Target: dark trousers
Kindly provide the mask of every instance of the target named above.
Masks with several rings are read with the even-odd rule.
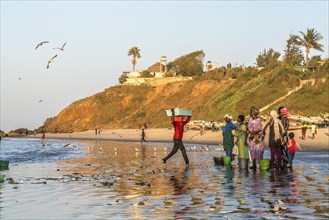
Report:
[[[288,152],[288,154],[289,162],[288,162],[291,166],[293,163],[293,161],[295,153],[292,153]]]
[[[181,139],[174,139],[174,146],[172,150],[163,160],[166,161],[170,158],[175,154],[177,153],[178,149],[180,149],[182,153],[182,155],[184,159],[186,164],[189,164],[189,162],[186,152],[186,150]]]
[[[281,165],[282,159],[282,155],[281,148],[279,147],[270,147],[271,155],[271,159],[270,164],[273,169],[275,163],[279,168]]]
[[[226,156],[228,156],[232,159],[230,160],[233,161],[233,152],[232,154],[233,149],[231,148],[225,151],[226,152]]]
[[[141,139],[141,143],[144,142],[148,143],[143,136]]]

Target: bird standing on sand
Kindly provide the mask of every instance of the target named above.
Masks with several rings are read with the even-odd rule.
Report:
[[[54,62],[54,60],[57,56],[57,54],[49,60],[47,66],[47,70],[50,66],[50,63]]]
[[[40,46],[41,46],[45,43],[49,43],[49,41],[44,41],[40,42],[36,47],[35,50]]]
[[[57,47],[52,49],[58,49],[62,51],[64,50],[64,46],[65,46],[67,42],[65,42],[62,47]]]

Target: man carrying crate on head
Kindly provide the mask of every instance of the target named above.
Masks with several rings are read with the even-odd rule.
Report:
[[[184,129],[184,125],[186,125],[190,120],[191,116],[187,116],[187,117],[185,121],[183,121],[183,116],[180,115],[176,116],[175,117],[175,113],[174,109],[171,109],[171,121],[174,126],[175,133],[173,138],[174,146],[172,150],[166,157],[162,159],[163,163],[166,163],[167,160],[175,154],[176,154],[179,148],[181,151],[186,164],[186,168],[190,167],[189,166],[189,161],[187,156],[185,147],[184,146],[182,141]]]

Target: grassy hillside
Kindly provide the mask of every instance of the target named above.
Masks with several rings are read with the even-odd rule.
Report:
[[[313,78],[326,78],[325,83],[318,79],[314,85],[308,84],[303,87],[283,100],[272,105],[268,111],[283,105],[289,108],[291,112],[301,111],[309,115],[317,115],[321,112],[329,112],[328,74],[328,68],[324,68],[316,73],[304,73],[285,67],[278,67],[275,69],[258,71],[252,68],[246,69],[232,69],[225,72],[215,71],[209,72],[202,76],[197,77],[191,81],[174,83],[153,87],[145,85],[139,86],[119,86],[111,87],[102,92],[75,102],[66,108],[46,126],[47,131],[54,131],[56,126],[60,132],[89,130],[96,127],[111,128],[119,128],[138,127],[146,122],[151,127],[157,128],[170,126],[170,121],[163,110],[177,107],[184,108],[191,108],[193,112],[193,119],[214,120],[221,120],[226,113],[232,114],[236,117],[240,114],[247,115],[251,106],[261,108],[281,97],[300,85],[300,80],[305,80]]]

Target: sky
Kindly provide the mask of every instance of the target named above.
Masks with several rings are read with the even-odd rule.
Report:
[[[172,61],[181,56],[202,49],[206,55],[204,62],[211,61],[221,66],[230,63],[237,65],[254,66],[258,55],[265,49],[272,48],[282,54],[290,34],[300,35],[300,31],[305,33],[308,28],[313,28],[323,36],[321,43],[324,47],[324,52],[311,50],[310,56],[319,55],[323,58],[328,57],[328,21],[329,1],[158,1],[5,1],[1,0],[1,114],[0,129],[6,132],[19,128],[35,129],[42,125],[47,118],[56,116],[73,102],[103,91],[108,88],[119,84],[118,79],[124,71],[132,70],[131,58],[127,54],[129,49],[135,45],[139,48],[142,57],[137,60],[136,70],[143,70],[160,60],[161,55],[167,56],[168,62]],[[49,69],[46,68],[49,59],[57,54]],[[41,46],[35,51],[36,44],[43,41],[50,42]],[[62,46],[67,41],[63,52],[53,48]]]

